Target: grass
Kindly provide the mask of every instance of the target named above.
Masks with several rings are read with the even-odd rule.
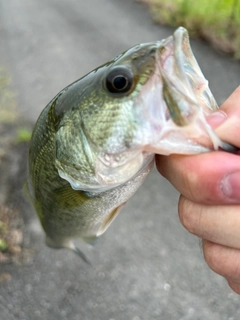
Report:
[[[32,133],[32,130],[25,126],[26,127],[22,127],[18,128],[16,135],[16,139],[15,142],[17,143],[26,142],[30,141]]]
[[[240,0],[203,0],[199,1],[187,0],[139,0],[142,2],[146,3],[149,7],[154,20],[155,21],[161,24],[168,25],[176,27],[181,25],[187,28],[191,35],[201,37],[209,41],[217,48],[222,51],[234,55],[236,59],[240,59]]]

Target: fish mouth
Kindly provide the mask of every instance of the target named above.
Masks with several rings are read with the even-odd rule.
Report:
[[[145,151],[168,155],[173,153],[184,154],[191,154],[210,151],[214,149],[217,150],[222,143],[213,130],[208,124],[205,117],[219,108],[208,86],[208,82],[205,78],[194,56],[190,46],[188,33],[185,28],[179,27],[172,36],[158,43],[156,55],[156,60],[155,73],[142,90],[140,99],[149,106],[145,111],[145,115],[152,124],[149,136],[149,144],[145,143]],[[155,97],[151,99],[147,93],[151,87],[155,87]],[[145,100],[148,95],[148,101]]]
[[[185,126],[190,123],[191,123],[198,113],[199,107],[207,114],[212,110],[218,109],[217,104],[208,86],[208,82],[205,78],[194,56],[190,45],[188,32],[184,27],[179,27],[176,31],[159,46],[157,60],[157,64],[160,71],[163,84],[163,97],[165,100],[172,119],[179,126]]]

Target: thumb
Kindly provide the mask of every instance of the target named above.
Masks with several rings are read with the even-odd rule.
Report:
[[[207,117],[208,122],[214,129],[220,139],[233,145],[240,148],[240,85],[232,94],[223,104],[218,111],[214,113]]]

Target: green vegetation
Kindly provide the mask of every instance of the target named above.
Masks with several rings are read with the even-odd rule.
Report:
[[[32,134],[32,130],[26,127],[22,127],[17,130],[16,144],[17,143],[24,142],[28,142],[30,139]]]
[[[188,0],[139,0],[149,5],[153,18],[156,22],[176,27],[181,25],[187,28],[191,35],[201,37],[208,40],[216,47],[222,51],[229,53],[240,59],[240,0],[211,0],[213,1],[205,0],[198,1]]]
[[[5,240],[0,238],[0,251],[5,251],[6,250],[8,246]]]

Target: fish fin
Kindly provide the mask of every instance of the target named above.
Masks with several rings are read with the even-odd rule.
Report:
[[[66,185],[56,190],[56,191],[54,194],[55,200],[58,204],[60,207],[69,209],[80,206],[82,204],[86,201],[89,200],[90,197],[82,191],[78,190],[75,190],[71,188],[70,184],[68,184]]]
[[[98,236],[104,233],[113,221],[124,206],[126,203],[126,202],[122,204],[121,205],[114,209],[105,217],[101,226],[101,227],[97,233],[97,237]]]
[[[83,260],[83,261],[89,265],[91,265],[91,263],[87,258],[83,252],[77,247],[75,245],[71,240],[68,244],[69,245],[64,247],[71,250],[76,254]]]
[[[51,248],[58,249],[64,249],[62,248],[68,249],[72,251],[76,254],[85,262],[90,265],[92,264],[90,262],[87,258],[81,250],[80,252],[80,249],[76,247],[72,240],[64,241],[55,241],[50,238],[47,235],[45,241],[46,241],[46,245]]]
[[[87,243],[93,246],[94,245],[96,244],[98,237],[99,236],[94,235],[93,236],[87,237],[83,237],[82,239]]]

